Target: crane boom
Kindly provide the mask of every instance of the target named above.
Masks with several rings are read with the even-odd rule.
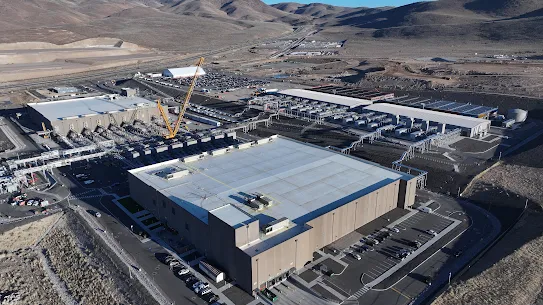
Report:
[[[192,95],[197,80],[200,67],[203,65],[204,59],[205,58],[201,57],[198,62],[196,66],[196,70],[193,78],[184,99],[183,103],[180,107],[179,114],[173,128],[173,130],[168,117],[161,105],[159,100],[157,102],[157,106],[166,124],[169,133],[164,136],[165,139],[170,139],[174,138],[177,134],[179,130],[181,122],[188,107],[190,99]]]
[[[178,133],[180,126],[181,121],[184,116],[185,112],[187,108],[194,89],[198,75],[199,70],[202,65],[203,65],[204,59],[205,58],[201,57],[198,62],[196,66],[196,70],[193,78],[186,94],[183,104],[180,109],[179,115],[175,124],[174,130],[173,133],[173,138]]]

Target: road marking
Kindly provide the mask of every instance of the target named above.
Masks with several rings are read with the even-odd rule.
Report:
[[[393,287],[391,289],[407,299],[411,300],[413,298],[405,294]]]

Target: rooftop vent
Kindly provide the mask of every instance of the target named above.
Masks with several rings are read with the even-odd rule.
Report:
[[[282,229],[287,228],[290,224],[290,222],[288,218],[284,217],[279,219],[278,219],[267,224],[263,227],[263,232],[267,235],[274,233]]]
[[[258,200],[257,199],[257,198],[250,196],[251,197],[246,197],[245,200],[247,205],[254,210],[260,210],[264,208],[264,204]]]
[[[256,193],[255,195],[257,200],[264,204],[264,206],[268,207],[269,206],[273,204],[273,200],[270,198],[261,193]]]

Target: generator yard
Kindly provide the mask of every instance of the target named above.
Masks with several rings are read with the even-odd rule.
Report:
[[[304,298],[313,304],[351,303],[370,304],[372,300],[401,305],[434,297],[447,281],[446,270],[454,277],[504,230],[521,209],[489,208],[469,194],[475,204],[457,199],[473,177],[529,143],[540,143],[543,122],[516,106],[510,109],[471,97],[469,103],[397,91],[322,84],[318,86],[301,85],[206,68],[202,58],[196,66],[166,69],[162,72],[144,71],[131,77],[73,86],[69,84],[29,90],[38,99],[3,115],[1,199],[7,203],[0,205],[2,225],[17,227],[18,221],[38,224],[55,216],[39,245],[40,251],[9,249],[0,263],[11,267],[13,253],[18,253],[35,268],[46,263],[45,271],[35,274],[49,283],[36,291],[31,302],[57,303],[43,299],[55,293],[65,301],[86,304],[131,304],[136,296],[141,304],[210,303],[219,299],[229,305],[258,304],[258,298],[277,299],[277,304],[290,304]],[[259,46],[254,51],[268,54],[270,58],[305,55],[322,56],[342,48],[344,43],[286,40]],[[0,298],[20,298],[26,289],[16,282],[0,289]],[[463,287],[459,283],[438,302],[449,305]],[[483,176],[486,184],[469,185],[469,190],[488,186],[488,175],[497,175],[494,167]],[[518,191],[519,197],[538,202],[532,193]],[[209,281],[208,287],[192,288],[197,281]],[[297,43],[296,52],[281,49]],[[200,272],[199,262],[205,262],[208,271]],[[394,283],[397,291],[381,288]],[[71,261],[59,259],[63,252]]]

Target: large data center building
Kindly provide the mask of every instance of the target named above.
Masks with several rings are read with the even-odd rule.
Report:
[[[94,130],[99,126],[106,128],[111,124],[119,125],[125,122],[131,123],[135,120],[139,120],[143,122],[149,122],[152,116],[160,117],[160,114],[156,103],[140,97],[125,97],[114,94],[100,96],[33,103],[28,103],[28,109],[31,120],[40,126],[43,121],[47,129],[64,136],[73,131],[80,134],[84,129]]]
[[[313,252],[333,242],[386,213],[396,208],[404,208],[415,204],[416,177],[324,148],[278,136],[271,137],[182,159],[177,159],[128,171],[131,197],[161,221],[195,246],[197,250],[206,256],[206,260],[222,270],[244,290],[250,292],[265,288],[311,261]]]

